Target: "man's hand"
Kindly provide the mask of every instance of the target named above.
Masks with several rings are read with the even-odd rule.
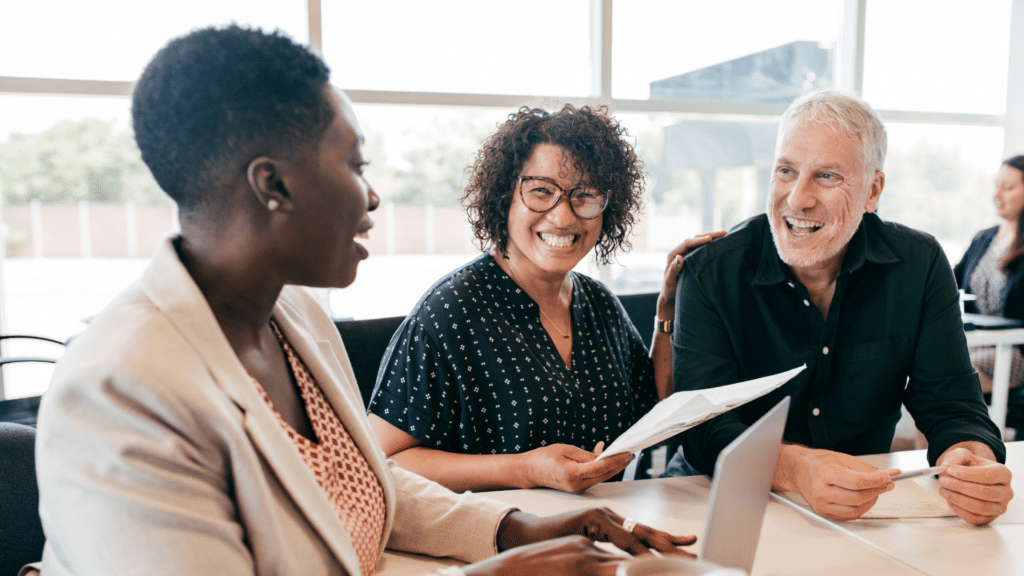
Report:
[[[880,494],[892,490],[895,486],[890,477],[898,471],[892,470],[881,470],[853,456],[836,452],[793,445],[782,445],[773,484],[773,489],[798,492],[818,514],[828,519],[845,521],[857,519],[872,507]]]
[[[950,448],[937,460],[937,465],[947,467],[946,471],[939,475],[940,494],[947,502],[955,513],[970,524],[978,525],[987,524],[1006,512],[1008,504],[1014,495],[1010,486],[1012,474],[1007,467],[986,456],[993,456],[987,446],[981,445],[985,450],[971,450],[972,446],[963,445],[980,443],[961,443]]]
[[[519,484],[525,487],[546,487],[576,493],[581,493],[591,486],[607,480],[624,469],[634,459],[632,454],[618,454],[599,461],[595,460],[603,446],[599,443],[596,454],[567,444],[556,444],[532,450],[521,455],[525,461],[523,471],[527,476],[527,480]]]

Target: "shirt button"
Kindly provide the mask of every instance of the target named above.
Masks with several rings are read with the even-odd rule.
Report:
[[[824,355],[828,355],[829,351],[829,349],[826,345],[826,347],[823,347],[822,352]]]
[[[810,305],[809,301],[805,299],[804,301],[803,299],[803,303],[806,305],[804,306],[808,306]]]
[[[820,414],[820,410],[819,408],[815,408],[811,411],[814,416],[818,416]]]

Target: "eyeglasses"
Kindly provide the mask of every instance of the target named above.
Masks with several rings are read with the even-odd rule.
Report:
[[[554,208],[563,196],[567,198],[571,210],[578,218],[590,220],[598,217],[608,205],[609,197],[607,193],[589,185],[582,185],[566,191],[549,178],[534,176],[519,176],[518,181],[520,193],[526,207],[532,211],[542,213],[549,211]]]

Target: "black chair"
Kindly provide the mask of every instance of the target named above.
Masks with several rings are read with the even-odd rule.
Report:
[[[651,348],[654,328],[654,320],[657,310],[658,292],[652,293],[641,293],[621,295],[617,295],[631,321],[638,330],[647,348]]]
[[[0,422],[13,422],[35,427],[41,395],[22,398],[10,399],[0,399]],[[45,356],[36,354],[30,355],[8,355],[0,356],[0,367],[16,364],[34,363],[55,364],[67,343],[50,338],[31,335],[0,335],[0,342],[12,342],[16,341],[52,344],[60,347],[60,353],[55,352]],[[0,398],[3,398],[6,391],[5,380],[11,376],[5,372],[4,379],[0,381]]]
[[[654,292],[641,293],[617,295],[631,321],[637,329],[645,345],[649,350],[652,344],[654,328],[654,320],[657,310],[657,301],[660,293]],[[677,444],[671,441],[665,446],[655,446],[645,449],[637,456],[639,460],[636,467],[636,472],[633,479],[646,479],[656,476],[658,471],[653,470],[655,453],[663,450],[667,457],[676,452]]]
[[[0,422],[0,576],[16,576],[23,565],[41,560],[45,538],[38,512],[39,496],[36,480],[34,456],[35,428],[8,422]]]
[[[40,403],[42,396],[31,396],[28,397],[4,400],[0,401],[0,422],[10,422],[35,427]]]
[[[379,368],[384,353],[392,337],[406,317],[402,316],[361,320],[334,320],[344,343],[360,390],[364,405],[368,405],[374,389]]]

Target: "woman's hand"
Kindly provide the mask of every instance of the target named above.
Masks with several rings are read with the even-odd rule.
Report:
[[[603,448],[603,443],[599,443],[594,453],[566,444],[556,444],[528,451],[521,454],[526,464],[520,468],[527,474],[527,479],[519,484],[524,487],[546,487],[574,493],[581,493],[591,486],[607,480],[624,469],[634,459],[632,454],[618,454],[599,461],[595,460]]]
[[[637,523],[631,533],[623,527],[624,518],[605,508],[592,508],[544,518],[518,511],[510,513],[503,521],[498,532],[498,548],[507,551],[485,561],[462,568],[468,576],[508,574],[528,574],[535,576],[550,574],[591,574],[612,575],[624,556],[599,549],[593,542],[608,542],[633,555],[646,554],[653,548],[664,554],[694,556],[678,547],[695,543],[696,536],[675,536]]]
[[[644,554],[653,548],[665,554],[694,555],[676,547],[690,545],[696,542],[696,536],[675,536],[639,523],[629,532],[623,525],[625,518],[604,507],[578,510],[553,516],[541,517],[519,511],[513,512],[506,516],[498,533],[498,545],[503,551],[514,547],[564,536],[581,535],[593,541],[608,542],[633,555]]]
[[[690,250],[707,243],[714,239],[724,236],[727,232],[723,230],[697,236],[686,240],[673,249],[667,257],[664,279],[657,306],[657,318],[664,320],[670,320],[674,318],[674,312],[677,283],[678,278],[683,266],[683,259]]]
[[[593,542],[582,536],[568,536],[523,546],[497,555],[483,561],[465,566],[462,569],[466,576],[489,576],[520,575],[527,574],[531,576],[582,576],[586,575],[613,576],[618,565],[627,557],[597,548]]]

